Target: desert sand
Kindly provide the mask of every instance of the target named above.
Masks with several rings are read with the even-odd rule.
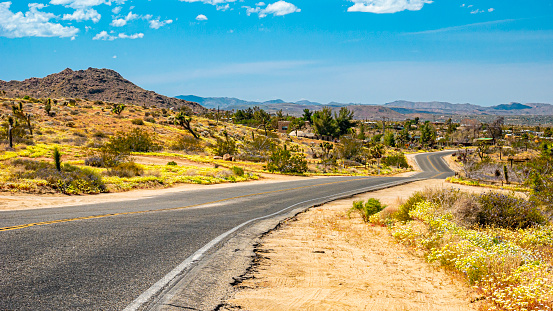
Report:
[[[277,230],[271,232],[264,237],[256,252],[258,256],[252,270],[245,276],[245,281],[237,285],[234,297],[227,302],[227,310],[414,310],[478,310],[478,303],[473,303],[478,296],[470,286],[457,275],[429,264],[407,247],[397,243],[386,228],[365,224],[357,213],[347,214],[354,200],[375,198],[392,208],[407,198],[414,192],[429,187],[452,187],[472,192],[482,193],[490,189],[449,184],[442,180],[426,180],[360,195],[353,198],[341,200],[313,208],[287,221]]]

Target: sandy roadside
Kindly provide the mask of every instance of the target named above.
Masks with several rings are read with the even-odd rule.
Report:
[[[346,215],[354,200],[376,198],[387,205],[396,206],[416,191],[429,187],[451,187],[481,194],[489,189],[449,184],[442,180],[425,180],[409,184],[360,195],[354,198],[337,201],[311,209],[286,222],[283,226],[265,236],[257,250],[256,263],[244,282],[237,285],[234,298],[228,301],[227,310],[414,310],[478,310],[478,304],[470,302],[476,297],[474,292],[465,282],[454,275],[432,266],[393,239],[386,228],[366,225],[358,214],[352,213],[351,218]]]

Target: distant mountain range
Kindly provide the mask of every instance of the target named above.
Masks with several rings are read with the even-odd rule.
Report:
[[[318,110],[327,105],[336,111],[344,107],[354,111],[356,119],[376,119],[387,118],[391,120],[403,120],[407,118],[437,119],[450,116],[491,115],[511,116],[520,115],[553,116],[553,105],[542,103],[512,103],[486,107],[470,104],[454,104],[446,102],[424,102],[396,101],[379,105],[364,105],[353,103],[342,103],[332,102],[325,104],[304,100],[293,102],[288,102],[278,99],[261,102],[222,97],[202,97],[191,95],[183,95],[176,98],[164,96],[144,89],[123,78],[119,73],[109,69],[100,69],[90,68],[86,70],[74,71],[69,68],[57,73],[49,75],[43,78],[32,78],[21,81],[11,81],[7,82],[0,80],[0,89],[7,97],[21,97],[26,95],[37,98],[77,98],[117,103],[129,103],[139,105],[166,107],[176,107],[185,105],[197,112],[204,112],[208,109],[234,110],[257,106],[273,113],[282,110],[284,114],[298,116],[302,114],[304,109]]]
[[[43,78],[32,78],[21,81],[11,81],[7,82],[0,80],[0,91],[4,91],[8,97],[22,97],[26,95],[36,98],[77,98],[108,102],[151,106],[166,107],[175,107],[183,105],[188,106],[198,112],[207,110],[205,108],[194,102],[174,98],[161,95],[154,92],[145,90],[125,79],[118,72],[108,69],[103,69],[89,68],[85,70],[74,71],[68,68],[60,72],[49,75]]]
[[[191,95],[184,95],[176,97],[178,98],[196,102],[207,108],[215,109],[230,110],[245,109],[249,107],[257,106],[273,113],[281,110],[286,114],[298,116],[302,114],[304,109],[319,110],[326,105],[337,111],[340,107],[347,107],[355,112],[355,118],[360,119],[373,118],[371,119],[385,118],[389,118],[393,120],[401,120],[407,118],[422,117],[420,118],[430,119],[437,115],[443,116],[452,115],[501,115],[505,116],[512,115],[553,115],[553,105],[542,103],[530,103],[526,104],[516,103],[503,104],[495,106],[486,107],[470,104],[454,104],[446,102],[423,102],[399,101],[390,102],[383,105],[365,105],[349,103],[342,103],[332,102],[325,104],[304,100],[293,102],[287,102],[279,99],[261,102],[253,101],[247,101],[235,98],[219,97],[202,97]]]

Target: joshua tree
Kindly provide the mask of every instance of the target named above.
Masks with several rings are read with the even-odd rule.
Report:
[[[44,108],[44,109],[48,116],[50,116],[51,110],[52,109],[51,100],[49,97],[46,101],[45,99]]]
[[[58,147],[55,147],[53,153],[53,157],[56,168],[59,171],[57,172],[61,172],[61,154]]]
[[[32,136],[33,134],[31,122],[32,115],[23,111],[23,106],[21,102],[20,102],[18,106],[14,105],[12,107],[13,114],[18,118],[24,121],[27,125],[30,135]]]
[[[191,117],[187,116],[185,112],[180,112],[176,114],[174,123],[181,126],[192,134],[195,139],[199,139],[199,137],[192,128],[190,123],[192,119]]]
[[[9,116],[8,119],[8,129],[9,147],[12,148],[13,148],[13,135],[14,121],[13,117]]]
[[[120,115],[125,108],[126,106],[123,104],[114,104],[112,109],[111,111],[116,114],[119,115]]]

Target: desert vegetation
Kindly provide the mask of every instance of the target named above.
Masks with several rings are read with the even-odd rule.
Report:
[[[392,174],[411,170],[404,154],[462,146],[454,156],[464,172],[450,181],[475,184],[499,182],[497,186],[533,192],[532,200],[547,201],[551,174],[548,162],[552,147],[547,138],[553,134],[550,128],[533,129],[504,125],[501,118],[487,124],[481,124],[474,120],[455,123],[450,119],[445,122],[422,121],[418,118],[403,121],[377,120],[354,120],[354,113],[343,107],[336,110],[325,107],[318,111],[303,110],[303,115],[298,117],[287,115],[281,111],[271,114],[258,107],[235,111],[207,110],[197,113],[187,106],[167,108],[126,103],[113,103],[74,98],[38,99],[26,96],[22,98],[2,98],[0,108],[0,164],[3,170],[0,186],[4,191],[23,191],[85,193],[125,190],[144,187],[162,187],[181,182],[209,183],[232,182],[258,178],[260,173],[312,175],[355,175]],[[54,152],[57,148],[63,159],[58,175],[72,167],[93,172],[104,185],[87,189],[65,191],[40,176],[20,174],[34,165],[22,165],[22,161],[34,161],[42,165],[55,164]],[[234,174],[233,166],[242,169],[244,174]],[[181,163],[166,168],[168,162]],[[475,150],[467,150],[472,144]]]
[[[245,181],[259,178],[260,173],[315,175],[346,175],[387,174],[410,170],[401,150],[359,139],[352,112],[345,110],[332,114],[328,109],[318,112],[307,111],[301,119],[280,114],[272,115],[257,107],[244,111],[209,111],[199,114],[194,112],[187,106],[168,108],[141,106],[125,103],[113,103],[74,98],[38,99],[26,96],[22,98],[2,98],[0,108],[0,167],[0,187],[2,191],[44,193],[87,194],[145,188],[165,187],[180,183],[212,183]],[[326,137],[292,137],[290,132],[277,132],[278,122],[284,120],[293,121],[296,130],[305,130],[309,127],[311,131],[332,134]],[[321,118],[327,118],[319,125]]]
[[[483,310],[550,310],[553,306],[553,286],[552,280],[553,250],[553,231],[550,220],[551,210],[547,205],[528,200],[525,195],[490,192],[477,195],[464,192],[454,189],[428,189],[416,192],[397,209],[386,209],[379,212],[373,207],[380,206],[378,202],[366,203],[358,202],[354,203],[353,209],[362,211],[365,219],[374,224],[386,225],[397,240],[414,249],[430,263],[442,267],[463,278],[478,291]]]

